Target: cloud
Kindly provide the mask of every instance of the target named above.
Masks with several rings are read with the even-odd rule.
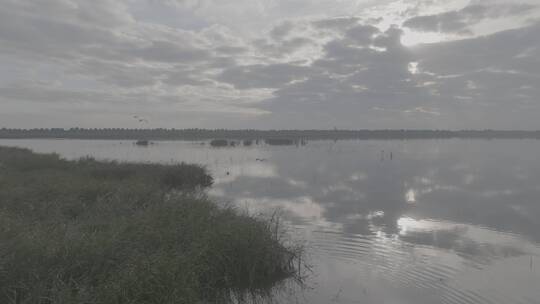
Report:
[[[312,63],[304,79],[293,82],[286,81],[274,92],[274,96],[265,102],[262,107],[300,126],[312,127],[324,123],[325,127],[356,127],[359,121],[384,128],[390,125],[397,127],[403,124],[420,127],[441,125],[459,129],[458,120],[480,129],[487,122],[508,128],[516,128],[507,117],[518,112],[538,113],[539,109],[534,96],[540,96],[534,82],[538,81],[540,68],[537,58],[539,47],[536,37],[540,32],[539,25],[534,25],[514,30],[504,31],[488,36],[421,46],[410,49],[401,44],[402,31],[397,28],[391,28],[382,32],[368,25],[355,25],[350,27],[323,46],[324,54]],[[351,39],[350,32],[356,30],[361,34],[359,39]],[[523,121],[519,124],[524,128],[532,128],[532,123]],[[415,63],[416,70],[411,71],[410,64]],[[480,123],[475,122],[475,118],[481,118]],[[394,125],[392,119],[400,121]]]
[[[373,37],[380,32],[378,28],[370,25],[357,25],[357,26],[350,28],[346,31],[345,36],[349,39],[361,45],[369,45],[372,41]]]
[[[540,32],[540,23],[528,27],[500,32],[486,37],[463,40],[424,46],[416,49],[416,55],[419,62],[418,67],[420,71],[434,75],[434,86],[441,94],[452,95],[470,96],[477,102],[498,104],[502,107],[518,107],[526,103],[530,106],[535,105],[534,98],[539,93],[535,86],[540,76],[540,63],[538,59],[540,48],[540,43],[536,37]],[[521,96],[525,98],[521,100],[517,96]]]
[[[84,0],[60,0],[28,1],[0,0],[0,111],[19,118],[9,120],[11,125],[23,127],[31,122],[24,115],[32,107],[39,107],[52,127],[59,123],[68,127],[76,119],[62,119],[62,115],[78,116],[91,128],[93,122],[82,117],[84,112],[101,112],[94,124],[102,125],[99,120],[128,127],[132,121],[119,119],[123,110],[127,113],[136,107],[144,116],[161,115],[164,119],[153,119],[157,127],[203,127],[213,125],[220,127],[274,128],[463,128],[540,128],[535,115],[540,114],[537,85],[540,71],[538,38],[540,25],[533,21],[538,12],[533,5],[500,3],[489,6],[484,1],[476,1],[458,10],[460,1],[447,5],[440,1],[416,2],[398,1],[369,8],[367,3],[345,0],[340,7],[333,1],[237,1],[218,3],[214,1]],[[450,42],[440,35],[440,42],[406,47],[401,42],[405,35],[418,34],[410,29],[454,33],[477,30],[483,21],[504,20],[518,20],[513,24],[498,23],[494,31],[484,35],[454,36]],[[202,113],[203,119],[187,113]],[[185,17],[184,23],[173,21]],[[186,119],[174,119],[174,114]]]
[[[329,29],[341,31],[345,30],[358,24],[362,19],[355,17],[338,17],[336,18],[326,18],[314,21],[313,20],[313,25],[318,28],[325,29]]]
[[[185,46],[169,41],[151,41],[150,45],[134,49],[131,53],[138,58],[149,61],[155,61],[179,63],[186,62],[191,63],[203,60],[208,59],[209,55],[207,51],[203,49],[190,46]]]
[[[297,80],[301,80],[309,75],[311,68],[289,64],[271,64],[269,65],[261,65],[241,66],[228,69],[223,72],[218,78],[218,80],[232,84],[238,89],[259,88],[278,88],[291,82]]]
[[[411,110],[406,110],[403,112],[408,113],[415,113],[428,114],[438,116],[442,115],[438,111],[430,109],[427,109],[423,107],[418,107]]]
[[[450,11],[438,14],[430,15],[416,16],[404,21],[403,26],[419,31],[428,32],[435,32],[463,34],[472,34],[471,26],[488,19],[494,19],[508,17],[525,14],[538,7],[530,4],[514,4],[495,4],[489,5],[475,4],[471,4],[459,10]]]

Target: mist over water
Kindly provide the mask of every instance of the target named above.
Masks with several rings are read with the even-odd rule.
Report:
[[[91,156],[101,159],[171,163],[180,161],[205,164],[216,179],[210,194],[225,202],[229,201],[254,213],[280,210],[291,238],[305,240],[310,261],[314,268],[308,284],[311,288],[289,297],[303,303],[540,303],[540,183],[539,140],[419,140],[397,141],[311,141],[305,146],[275,146],[261,145],[214,148],[200,142],[158,142],[147,147],[135,147],[131,141],[33,140],[0,140],[0,145],[26,147],[38,152],[56,152],[69,159]]]

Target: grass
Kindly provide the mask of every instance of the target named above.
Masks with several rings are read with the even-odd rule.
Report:
[[[66,161],[53,154],[37,154],[25,149],[0,147],[0,304],[107,303],[231,303],[265,299],[279,283],[289,278],[302,282],[298,269],[301,248],[284,245],[277,222],[241,214],[230,208],[222,208],[206,198],[201,190],[212,185],[212,179],[202,167],[188,164],[168,165],[102,162],[89,158],[73,161]]]

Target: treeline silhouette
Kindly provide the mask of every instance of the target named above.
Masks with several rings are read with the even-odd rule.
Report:
[[[193,140],[216,139],[289,139],[322,140],[361,139],[437,139],[460,138],[477,138],[492,139],[501,138],[540,139],[540,131],[482,130],[461,130],[457,131],[445,130],[336,130],[258,130],[250,129],[238,130],[216,129],[167,129],[163,128],[147,129],[101,128],[72,128],[68,129],[58,128],[13,129],[4,128],[0,130],[0,138],[9,139],[39,138],[60,139],[89,139],[160,140]]]

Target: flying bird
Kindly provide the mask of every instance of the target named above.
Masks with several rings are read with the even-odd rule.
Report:
[[[138,122],[142,123],[146,123],[150,122],[146,119],[137,115],[133,115],[133,118],[137,120],[138,120]]]

